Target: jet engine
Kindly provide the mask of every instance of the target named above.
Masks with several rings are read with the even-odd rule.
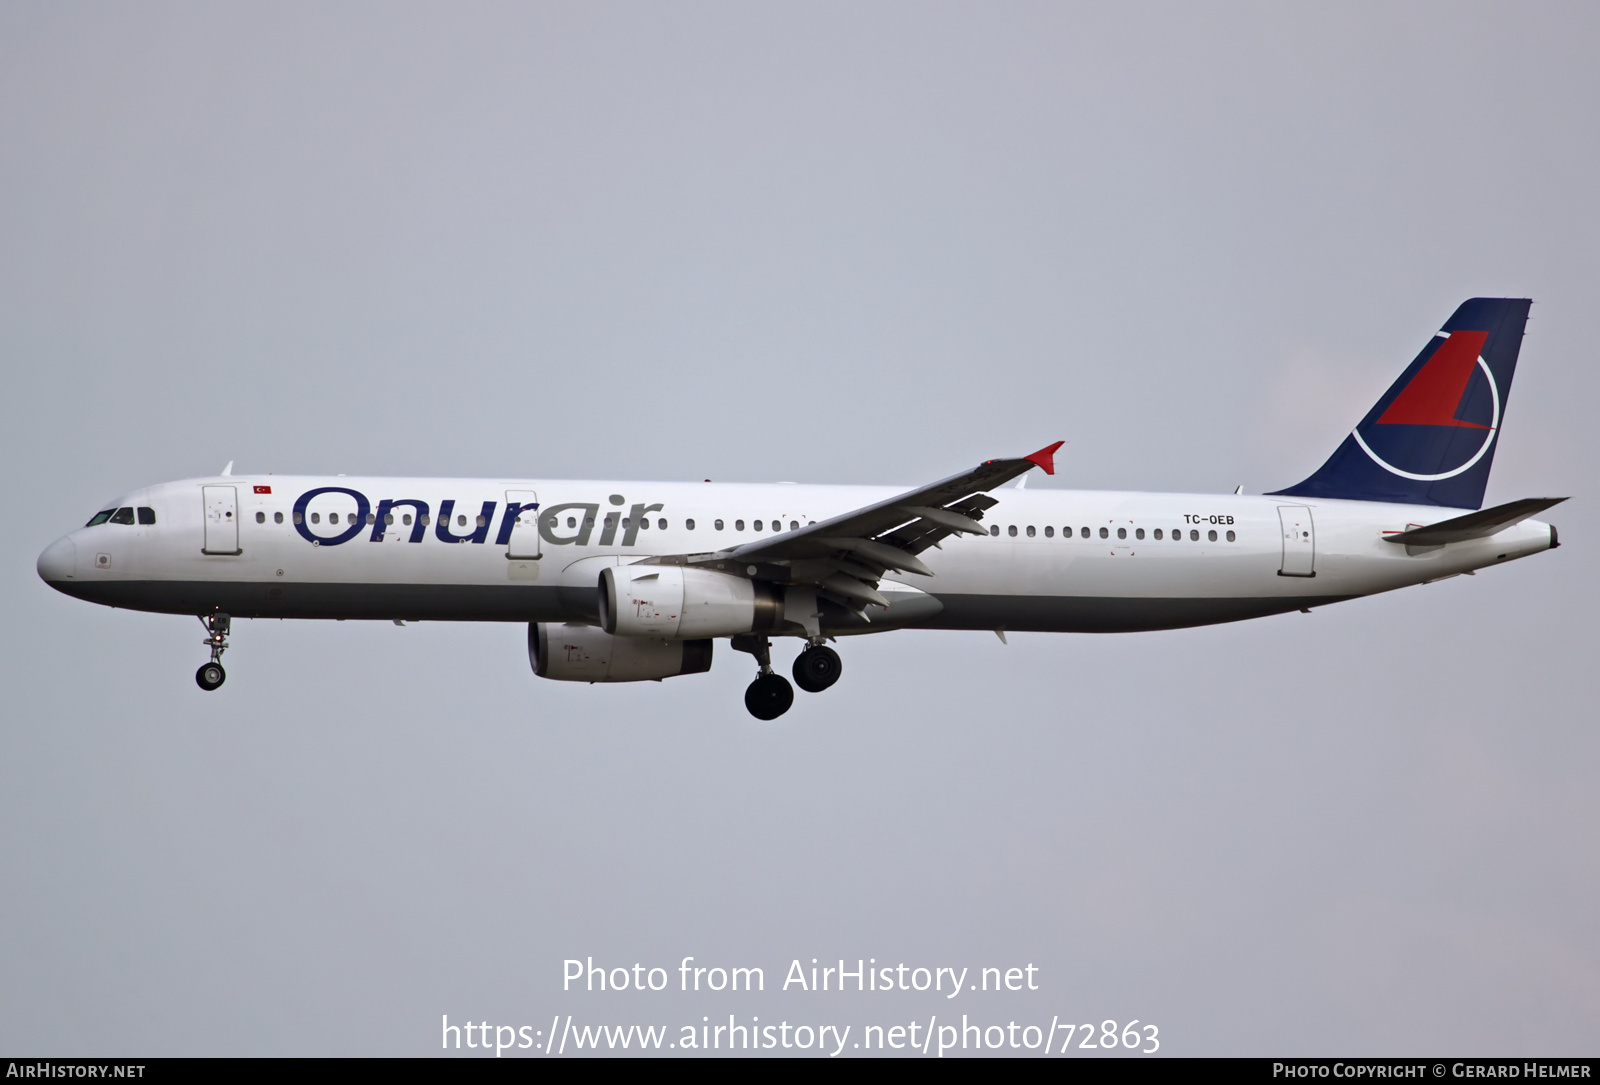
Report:
[[[653,680],[710,670],[714,643],[709,639],[673,640],[614,636],[594,626],[573,624],[529,623],[529,656],[535,675],[556,680],[593,682],[619,682]]]
[[[659,565],[629,565],[604,568],[599,578],[599,600],[601,623],[606,632],[625,637],[688,638],[720,637],[772,630],[781,622],[783,609],[781,592],[772,585],[709,570]]]

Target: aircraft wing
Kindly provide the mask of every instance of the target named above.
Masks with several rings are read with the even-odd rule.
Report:
[[[813,524],[712,554],[700,554],[654,560],[717,568],[734,565],[745,575],[786,584],[813,587],[821,594],[860,614],[867,605],[889,606],[875,588],[888,570],[931,576],[932,572],[916,555],[954,533],[988,534],[978,521],[997,501],[985,493],[1037,467],[1054,474],[1053,454],[1065,443],[1059,441],[1026,457],[986,461],[970,470],[859,509]]]
[[[1385,541],[1416,546],[1438,545],[1488,537],[1531,517],[1567,499],[1568,498],[1528,498],[1470,513],[1430,525],[1384,536]]]

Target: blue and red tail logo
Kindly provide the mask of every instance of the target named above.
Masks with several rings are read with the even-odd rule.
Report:
[[[1287,496],[1374,500],[1471,508],[1480,508],[1531,302],[1525,299],[1477,299],[1465,301],[1320,470],[1301,484],[1278,492]]]

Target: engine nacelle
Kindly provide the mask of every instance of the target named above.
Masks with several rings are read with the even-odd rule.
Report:
[[[604,568],[599,578],[599,603],[602,628],[607,632],[626,637],[693,638],[729,636],[771,630],[781,622],[783,607],[780,591],[772,585],[709,570],[657,565],[629,565]]]
[[[547,623],[529,623],[529,656],[535,675],[556,680],[594,682],[619,682],[653,680],[710,670],[714,643],[710,639],[670,640],[613,636],[595,626]]]

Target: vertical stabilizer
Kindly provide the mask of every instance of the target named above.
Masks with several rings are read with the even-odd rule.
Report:
[[[1474,298],[1461,305],[1326,462],[1308,479],[1276,494],[1305,498],[1329,498],[1423,504],[1472,509],[1481,507],[1531,303],[1528,299]]]

